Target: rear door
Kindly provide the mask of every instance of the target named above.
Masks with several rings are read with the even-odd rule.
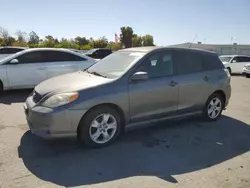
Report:
[[[175,62],[177,63],[179,90],[179,95],[178,112],[179,114],[186,113],[190,113],[195,112],[202,109],[204,105],[211,90],[211,86],[209,83],[211,75],[210,76],[208,71],[204,71],[204,67],[202,57],[200,54],[194,51],[184,50],[175,50]]]
[[[48,69],[46,69],[46,73],[47,79],[55,76],[73,72],[87,68],[93,64],[93,62],[81,56],[76,55],[72,53],[61,51],[48,51],[48,64],[47,62]]]
[[[20,62],[17,64],[6,64],[7,68],[7,74],[9,82],[11,88],[32,88],[41,82],[45,80],[46,80],[46,72],[45,72],[47,60],[46,57],[47,57],[45,52],[41,51],[32,51],[21,55],[15,58]]]

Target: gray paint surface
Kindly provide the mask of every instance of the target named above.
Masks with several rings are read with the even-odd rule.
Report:
[[[148,53],[140,59],[123,75],[116,79],[105,78],[84,72],[73,73],[56,77],[48,80],[38,85],[34,90],[43,96],[42,101],[55,94],[75,91],[79,92],[79,97],[75,102],[52,110],[45,113],[39,108],[36,108],[37,104],[32,104],[32,96],[29,97],[26,102],[30,112],[27,117],[28,121],[32,123],[41,122],[45,122],[45,129],[42,134],[46,133],[51,134],[46,136],[53,136],[58,135],[63,136],[76,135],[76,131],[81,117],[90,109],[101,104],[112,104],[120,108],[125,118],[125,125],[132,123],[143,122],[156,119],[174,117],[178,115],[185,115],[191,113],[197,113],[201,112],[209,96],[216,91],[222,91],[226,96],[225,102],[227,106],[231,93],[230,78],[223,68],[219,69],[183,75],[174,74],[173,76],[167,76],[155,79],[151,79],[141,82],[132,82],[130,77],[135,73],[142,62],[149,56],[156,52],[188,50],[192,52],[215,55],[214,53],[198,50],[191,49],[173,48],[149,47],[144,47],[140,48],[133,48],[120,51],[143,52]],[[177,83],[174,87],[170,86],[171,82]],[[31,130],[37,131],[31,125]],[[209,77],[209,80],[204,80],[205,77]],[[77,116],[71,114],[75,112]]]

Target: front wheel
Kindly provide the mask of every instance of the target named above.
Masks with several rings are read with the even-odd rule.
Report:
[[[107,106],[101,106],[103,107],[98,107],[92,110],[81,120],[80,124],[80,128],[78,134],[78,138],[85,144],[90,147],[92,147],[97,148],[106,146],[110,144],[115,141],[118,136],[120,135],[122,128],[121,119],[119,115],[116,110]]]
[[[221,95],[214,93],[208,99],[204,108],[203,113],[204,116],[206,120],[210,121],[214,121],[218,119],[221,115],[222,111],[224,107],[224,101],[222,99]]]

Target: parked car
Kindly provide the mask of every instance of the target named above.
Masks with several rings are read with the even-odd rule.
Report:
[[[241,74],[245,65],[248,63],[250,63],[250,56],[238,55],[222,55],[224,56],[220,56],[220,60],[222,61],[224,65],[228,70],[231,73],[229,74],[234,73]]]
[[[250,78],[250,63],[248,64],[246,64],[242,70],[242,74],[248,78]]]
[[[17,47],[7,46],[5,47],[0,47],[0,59],[2,59],[10,55],[14,54],[23,50],[28,49],[24,47]]]
[[[80,141],[91,147],[100,147],[105,146],[111,143],[122,133],[123,129],[129,126],[147,122],[151,122],[173,118],[202,114],[207,120],[212,121],[217,120],[227,105],[231,96],[230,75],[223,65],[216,54],[212,52],[190,49],[181,48],[153,47],[143,47],[139,48],[129,48],[113,53],[95,64],[83,72],[77,72],[52,78],[43,82],[36,86],[32,94],[28,97],[24,106],[28,124],[33,133],[44,138],[66,137],[71,136],[77,136]]]
[[[62,74],[73,72],[87,68],[96,62],[83,54],[64,49],[36,48],[38,49],[27,49],[12,55],[0,60],[0,91],[5,90],[13,89],[34,88],[38,84],[43,81],[49,78]]]
[[[112,50],[103,48],[95,48],[93,49],[88,51],[84,54],[86,55],[97,60],[103,59],[105,57],[111,54],[112,52]]]

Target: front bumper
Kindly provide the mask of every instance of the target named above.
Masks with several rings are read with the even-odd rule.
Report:
[[[244,67],[242,70],[242,74],[245,75],[250,75],[250,69],[248,69]]]
[[[24,105],[24,109],[27,121],[27,123],[32,133],[46,139],[53,138],[71,137],[77,135],[77,128],[82,117],[86,112],[86,110],[71,110],[63,108],[52,109],[50,108],[40,106],[36,106],[36,105],[33,101],[33,97],[31,96],[29,97],[28,97],[25,104]]]

